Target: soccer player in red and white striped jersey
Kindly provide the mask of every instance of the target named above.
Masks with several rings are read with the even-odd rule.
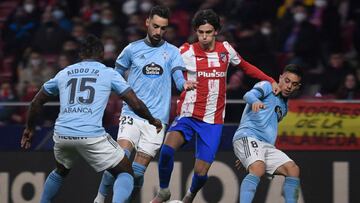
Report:
[[[216,41],[216,36],[221,27],[219,17],[213,10],[200,10],[195,16],[193,22],[193,26],[199,41],[192,44],[185,43],[180,49],[187,71],[184,76],[188,81],[197,81],[197,88],[194,90],[182,92],[177,110],[178,116],[169,129],[160,153],[159,166],[160,189],[157,195],[152,201],[153,203],[164,202],[170,198],[169,183],[173,166],[174,158],[174,152],[178,149],[185,143],[191,140],[193,136],[196,136],[196,158],[191,186],[183,199],[183,203],[192,202],[196,194],[203,186],[207,179],[207,173],[215,157],[220,142],[225,113],[226,85],[226,77],[229,63],[243,70],[245,74],[260,80],[266,80],[271,83],[275,94],[279,91],[276,81],[265,74],[260,70],[243,59],[233,48],[228,42],[220,42]]]

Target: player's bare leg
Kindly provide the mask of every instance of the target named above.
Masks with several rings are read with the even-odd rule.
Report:
[[[153,200],[152,199],[151,203],[160,203],[165,202],[170,199],[171,193],[169,189],[169,184],[174,162],[174,152],[182,146],[185,142],[183,135],[180,132],[174,131],[167,133],[164,144],[163,145],[160,152],[159,164],[159,168],[160,188],[157,194]]]

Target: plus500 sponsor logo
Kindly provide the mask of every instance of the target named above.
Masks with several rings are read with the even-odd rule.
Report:
[[[221,78],[226,76],[226,72],[216,72],[218,71],[209,72],[199,71],[201,72],[197,72],[197,77],[213,78]]]

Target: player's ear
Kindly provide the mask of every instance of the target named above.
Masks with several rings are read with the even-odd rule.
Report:
[[[148,17],[146,20],[146,26],[148,27],[150,24],[150,19]]]

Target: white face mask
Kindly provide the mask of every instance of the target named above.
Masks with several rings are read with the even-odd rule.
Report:
[[[41,61],[40,59],[32,59],[31,58],[30,63],[33,67],[36,67],[40,65]]]
[[[271,29],[267,27],[262,27],[260,30],[260,31],[263,35],[267,35],[271,34]]]
[[[104,52],[114,52],[116,48],[114,44],[110,43],[106,44],[105,44],[104,48]]]
[[[327,1],[325,0],[315,0],[314,5],[317,7],[322,8],[327,6]]]
[[[300,13],[295,13],[294,16],[294,20],[299,23],[303,22],[306,18],[306,15],[304,13],[298,12]]]
[[[123,13],[127,15],[130,15],[136,12],[137,8],[136,10],[137,2],[134,0],[129,0],[127,1],[123,4],[122,9]]]
[[[108,19],[104,19],[106,18],[102,19],[101,18],[101,23],[105,25],[108,25],[112,23],[112,20]]]
[[[100,19],[100,15],[97,13],[93,13],[90,18],[90,21],[93,22],[98,22]]]
[[[146,1],[140,4],[140,10],[143,12],[149,12],[152,7],[152,3],[148,1]]]
[[[63,18],[64,14],[65,13],[61,10],[57,10],[59,9],[55,10],[52,12],[52,16],[56,19],[58,20],[62,18]]]
[[[24,10],[28,13],[31,13],[34,9],[34,5],[29,3],[27,3],[23,5]]]

